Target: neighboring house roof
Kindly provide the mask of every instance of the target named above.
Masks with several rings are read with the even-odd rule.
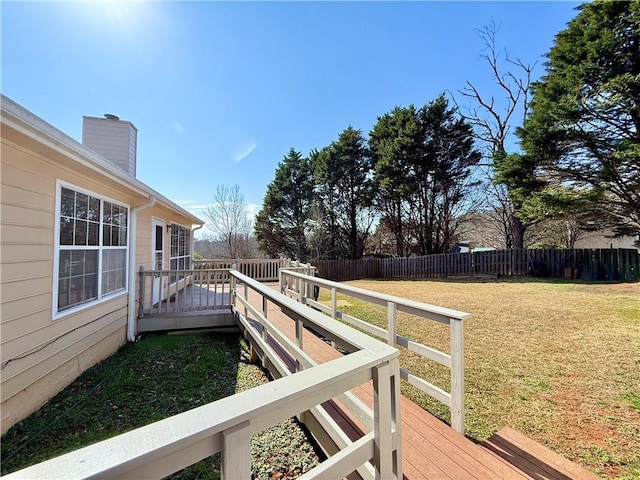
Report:
[[[119,167],[84,145],[64,133],[4,95],[1,95],[0,105],[1,109],[1,122],[3,127],[7,126],[65,155],[73,161],[86,167],[147,198],[152,196],[156,198],[157,203],[191,220],[194,224],[203,225],[205,222],[129,174]]]

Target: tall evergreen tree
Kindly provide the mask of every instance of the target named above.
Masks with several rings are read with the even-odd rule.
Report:
[[[361,258],[371,222],[371,207],[374,194],[374,184],[372,176],[372,164],[366,144],[361,132],[349,126],[340,135],[337,141],[319,152],[312,152],[311,159],[318,197],[322,204],[328,230],[327,235],[332,239],[332,258]]]
[[[302,261],[308,261],[309,253],[305,236],[313,195],[313,185],[309,162],[307,158],[302,157],[301,153],[291,148],[289,152],[277,166],[274,179],[268,186],[261,211],[257,215],[255,228],[256,236],[264,252],[272,256],[286,256]]]
[[[379,118],[371,133],[370,143],[375,164],[375,177],[379,184],[378,204],[381,208],[383,225],[391,231],[396,240],[396,255],[403,256],[411,254],[424,255],[447,251],[455,242],[460,219],[465,206],[469,206],[468,197],[476,183],[472,178],[472,167],[478,163],[481,154],[474,148],[472,126],[450,108],[444,94],[417,110],[413,105],[406,108],[397,107],[389,113]]]
[[[409,204],[408,200],[416,188],[413,184],[412,165],[418,164],[421,153],[420,148],[420,127],[418,114],[414,105],[408,107],[396,107],[390,112],[378,118],[376,123],[370,133],[369,142],[378,190],[376,205],[384,223],[395,239],[396,246],[395,250],[396,256],[406,256],[409,252],[409,241],[406,231],[408,222]]]
[[[579,14],[556,37],[554,45],[548,54],[547,72],[540,81],[533,84],[533,97],[530,114],[519,134],[526,153],[564,185],[579,191],[603,189],[605,193],[600,205],[606,212],[610,223],[619,234],[640,234],[640,1],[627,2],[596,1],[578,6]]]

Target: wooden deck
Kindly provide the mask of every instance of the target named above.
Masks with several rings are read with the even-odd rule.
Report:
[[[511,429],[503,429],[482,445],[473,442],[430,414],[407,398],[401,397],[402,419],[402,446],[404,478],[408,480],[449,480],[495,479],[518,480],[542,480],[597,479],[597,476]],[[341,354],[309,331],[303,333],[304,350],[320,364],[338,358]],[[339,424],[347,426],[346,430],[354,440],[366,430],[338,402],[325,405]],[[267,318],[295,342],[295,323],[270,302],[267,307]],[[370,383],[352,391],[370,408],[373,404],[372,385]],[[250,294],[251,303],[261,310],[261,296]]]

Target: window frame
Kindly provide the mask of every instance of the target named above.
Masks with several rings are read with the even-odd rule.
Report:
[[[129,255],[131,239],[131,223],[130,219],[131,211],[129,204],[95,192],[63,180],[57,179],[56,185],[54,216],[53,269],[52,281],[53,285],[52,292],[52,320],[57,320],[76,313],[121,296],[128,294],[129,282]],[[97,266],[96,270],[97,280],[97,297],[59,311],[59,285],[60,275],[59,271],[61,250],[74,250],[83,251],[90,250],[97,251]],[[63,188],[96,198],[100,201],[98,229],[98,246],[84,245],[60,245],[62,194]],[[103,246],[104,210],[104,201],[126,209],[127,216],[126,235],[126,246]],[[125,258],[124,287],[120,289],[104,294],[102,292],[103,254],[105,250],[124,250]]]
[[[189,253],[186,255],[179,255],[179,241],[178,244],[178,255],[174,257],[172,254],[172,245],[173,231],[168,235],[169,239],[169,270],[191,270],[193,265],[192,238],[193,234],[190,226],[183,225],[177,222],[170,222],[169,225],[173,230],[173,226],[185,229],[189,236],[189,241],[185,242],[185,246],[189,248]],[[175,269],[171,268],[172,261],[176,259],[176,267],[178,267],[179,261],[181,259],[185,259],[189,258],[189,269],[184,269],[177,268]],[[170,285],[174,285],[185,277],[178,275],[176,276],[171,276],[170,281]]]

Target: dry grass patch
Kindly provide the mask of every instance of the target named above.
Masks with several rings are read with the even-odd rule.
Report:
[[[465,325],[465,365],[466,433],[477,441],[482,441],[504,426],[510,426],[597,473],[610,478],[640,478],[640,284],[588,284],[549,280],[511,279],[482,282],[466,281],[358,281],[349,283],[359,287],[469,312],[474,315]],[[448,352],[449,340],[447,327],[402,314],[399,318],[399,333]],[[409,369],[448,390],[448,370],[403,351],[401,361]],[[386,328],[386,314],[383,309],[349,298],[350,306],[342,308],[345,312]],[[449,421],[448,409],[405,384],[402,392],[444,420]]]

